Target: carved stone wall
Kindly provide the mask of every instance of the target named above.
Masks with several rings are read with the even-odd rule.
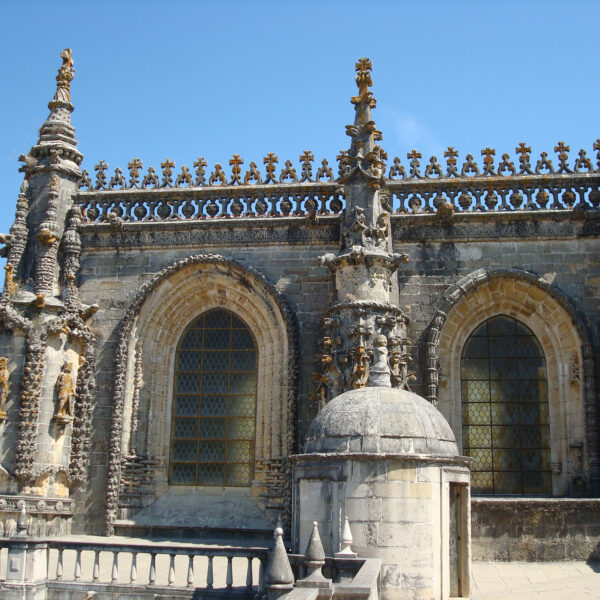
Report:
[[[140,289],[122,321],[116,365],[113,422],[111,436],[111,467],[108,484],[109,488],[108,520],[114,522],[121,492],[125,492],[126,502],[119,514],[130,518],[140,508],[167,493],[171,409],[175,351],[179,339],[188,324],[201,313],[216,307],[226,308],[243,319],[255,336],[258,350],[258,365],[255,464],[255,476],[250,493],[263,508],[276,509],[267,516],[276,521],[276,512],[290,515],[290,485],[285,485],[286,459],[294,447],[296,400],[296,373],[297,365],[295,320],[277,290],[255,271],[215,255],[195,255],[177,262],[159,272]],[[136,487],[140,498],[135,505]]]

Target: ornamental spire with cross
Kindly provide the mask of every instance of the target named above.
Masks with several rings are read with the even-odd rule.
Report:
[[[376,129],[370,110],[376,106],[376,101],[369,89],[372,85],[372,61],[367,58],[360,58],[355,65],[356,73],[356,82],[358,89],[358,95],[350,98],[355,107],[355,117],[354,124],[346,126],[346,132],[351,138],[351,146],[347,153],[343,154],[340,163],[340,178],[343,182],[349,180],[356,172],[360,172],[367,180],[374,181],[381,179],[386,166],[383,161],[386,157],[385,153],[376,142],[382,139],[382,133]]]

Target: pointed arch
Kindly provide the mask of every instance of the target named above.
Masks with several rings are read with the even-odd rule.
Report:
[[[567,297],[556,288],[534,274],[516,269],[494,270],[479,269],[448,288],[438,306],[438,310],[428,330],[427,343],[427,393],[429,400],[438,403],[440,410],[449,421],[462,448],[461,392],[460,385],[460,357],[466,340],[480,323],[495,315],[505,314],[522,322],[534,333],[543,348],[548,368],[548,396],[550,411],[552,478],[553,495],[581,493],[597,486],[600,475],[600,463],[598,453],[598,425],[592,348],[586,326]]]
[[[293,452],[296,404],[297,329],[295,318],[277,289],[258,272],[217,255],[201,255],[190,256],[166,267],[140,288],[121,323],[115,362],[116,371],[106,514],[107,530],[111,533],[119,516],[129,516],[137,510],[128,499],[127,462],[145,463],[150,489],[147,495],[156,500],[168,492],[168,464],[173,377],[177,344],[187,326],[202,313],[213,308],[222,308],[243,319],[254,336],[259,350],[257,386],[255,473],[250,493],[256,504],[273,506],[273,514],[266,514],[267,521],[276,518],[275,512],[288,512],[291,500],[286,480],[287,456]]]

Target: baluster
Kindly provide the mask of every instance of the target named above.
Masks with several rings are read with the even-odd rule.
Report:
[[[188,567],[187,582],[187,586],[190,587],[193,585],[194,578],[194,574],[193,563],[194,555],[189,555],[188,558]]]
[[[175,578],[175,569],[174,564],[175,558],[175,554],[170,554],[170,562],[168,578],[168,585],[171,586],[174,584]]]
[[[61,579],[62,581],[63,573],[63,548],[59,548],[58,553],[57,565],[56,570],[56,579],[60,581]]]
[[[156,553],[151,553],[151,559],[149,577],[149,584],[151,585],[155,585],[156,579]]]
[[[132,558],[130,574],[130,583],[134,584],[137,578],[137,552],[133,552],[132,554]]]
[[[93,581],[95,582],[99,581],[99,561],[100,551],[95,549],[94,554],[93,576]]]
[[[81,549],[77,549],[76,554],[76,560],[74,574],[74,580],[78,582],[81,578],[81,555],[82,551]]]
[[[213,573],[213,556],[208,556],[207,580],[206,590],[207,589],[213,589],[213,580],[214,582]]]
[[[247,568],[246,583],[246,587],[249,591],[252,590],[253,584],[252,562],[252,557],[248,555],[247,560]]]
[[[260,561],[259,574],[259,578],[258,589],[256,597],[257,599],[261,599],[265,597],[266,593],[265,570],[265,559],[261,557]]]
[[[118,564],[119,552],[117,551],[113,551],[113,561],[111,577],[112,584],[116,582],[118,578]]]
[[[228,556],[227,560],[226,586],[228,590],[232,588],[233,579],[232,570],[232,564],[233,556]]]

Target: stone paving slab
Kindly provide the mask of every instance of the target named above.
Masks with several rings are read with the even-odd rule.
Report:
[[[471,600],[542,600],[598,600],[600,596],[600,563],[569,562],[536,563],[528,562],[482,562],[472,564],[472,587]]]

